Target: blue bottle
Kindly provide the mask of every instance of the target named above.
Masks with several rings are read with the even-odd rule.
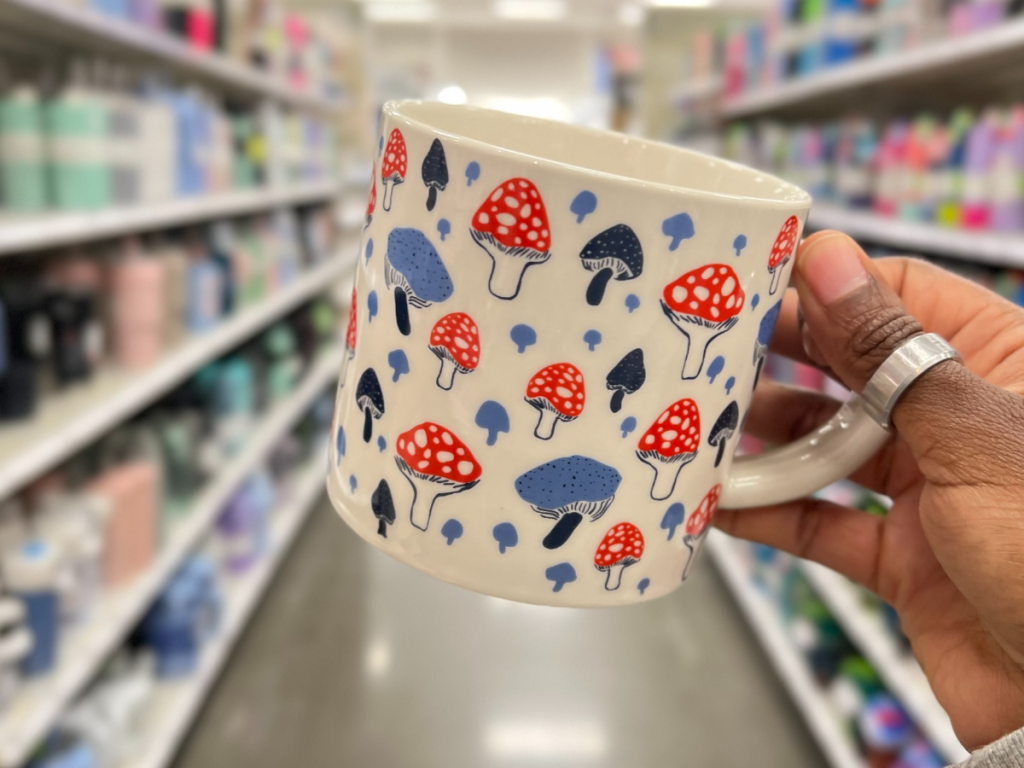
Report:
[[[33,539],[23,544],[3,561],[3,569],[8,588],[24,604],[26,616],[25,623],[33,637],[32,649],[20,664],[23,674],[30,677],[47,674],[55,666],[59,631],[59,602],[58,583],[61,564],[59,554],[47,540]]]

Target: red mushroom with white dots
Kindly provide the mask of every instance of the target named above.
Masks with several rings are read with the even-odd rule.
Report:
[[[524,178],[511,178],[498,185],[478,208],[471,221],[470,233],[474,240],[492,259],[492,268],[489,280],[489,290],[496,298],[513,299],[518,295],[525,271],[531,265],[544,263],[550,259],[551,234],[547,211],[539,191],[532,182]]]
[[[371,188],[369,194],[365,218],[364,229],[368,227],[372,220],[375,209],[377,193],[376,182],[376,174],[372,170],[371,175]]]
[[[682,333],[686,341],[682,379],[693,379],[700,375],[708,348],[714,339],[734,326],[745,303],[745,294],[733,269],[725,264],[711,264],[691,270],[665,286],[660,303],[665,314]]]
[[[455,312],[444,316],[434,325],[430,335],[429,349],[442,361],[436,383],[441,389],[448,390],[452,389],[456,373],[468,374],[476,369],[479,363],[481,350],[478,326],[467,313]]]
[[[651,491],[652,500],[662,500],[669,498],[674,490],[681,469],[695,458],[701,442],[699,409],[692,399],[684,398],[667,407],[641,437],[637,445],[636,456],[655,470],[655,476]]]
[[[480,480],[482,469],[470,450],[454,433],[442,426],[428,421],[418,425],[399,435],[396,441],[396,463],[413,488],[413,500],[410,509],[410,520],[415,527],[423,531],[427,531],[434,505],[438,498],[460,493],[474,487]],[[428,503],[421,497],[430,497]]]
[[[348,325],[345,340],[345,354],[343,360],[341,373],[339,379],[340,386],[344,386],[344,383],[349,363],[353,359],[355,352],[357,332],[357,296],[356,289],[353,288],[350,305]]]
[[[682,580],[686,580],[694,562],[701,543],[706,536],[717,511],[722,488],[721,484],[716,484],[708,492],[700,503],[697,509],[686,522],[683,541],[689,550],[689,554],[682,575]]]
[[[799,222],[796,216],[790,216],[784,223],[777,236],[770,253],[767,267],[771,277],[769,292],[772,296],[777,292],[785,265],[790,261],[797,247],[799,231]]]
[[[606,573],[605,589],[611,591],[616,590],[620,587],[623,573],[625,568],[640,561],[644,551],[644,539],[640,530],[630,522],[623,522],[612,527],[605,535],[595,552],[594,563],[597,570]]]
[[[381,179],[384,186],[384,193],[382,206],[385,211],[390,211],[395,186],[404,182],[407,170],[408,155],[405,140],[400,130],[396,128],[391,133],[385,149],[381,163]]]
[[[558,422],[567,422],[575,420],[584,410],[586,395],[583,374],[572,364],[563,362],[550,365],[537,372],[527,383],[525,401],[538,410],[540,415],[534,434],[541,439],[550,441]]]

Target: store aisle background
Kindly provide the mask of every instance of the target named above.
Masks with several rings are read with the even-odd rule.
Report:
[[[461,590],[412,570],[365,544],[338,519],[326,500],[314,513],[223,674],[175,765],[179,768],[375,766],[382,768],[486,768],[490,766],[757,766],[761,768],[818,768],[826,764],[717,573],[705,559],[684,588],[664,599],[621,609],[568,610],[518,604]]]

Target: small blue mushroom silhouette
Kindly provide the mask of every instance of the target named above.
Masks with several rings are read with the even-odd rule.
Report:
[[[336,441],[336,450],[339,464],[342,457],[345,456],[346,450],[346,440],[344,428],[343,426],[339,425],[337,430]]]
[[[554,583],[552,591],[556,593],[561,591],[565,584],[576,581],[577,577],[574,567],[569,562],[563,562],[546,569],[545,574],[546,578]]]
[[[377,444],[379,449],[379,451],[383,453],[386,449],[387,443],[386,439],[382,436],[378,436]]]
[[[622,437],[625,438],[637,428],[637,421],[635,417],[631,416],[625,418],[620,426],[622,433]]]
[[[752,311],[756,309],[760,302],[760,298],[759,294],[755,293],[751,300],[750,304]]]
[[[510,337],[513,342],[517,344],[519,354],[525,353],[527,347],[537,343],[537,335],[535,331],[531,326],[523,324],[517,324],[510,330]]]
[[[714,383],[716,378],[722,371],[725,365],[725,361],[724,357],[719,355],[715,357],[707,369],[705,374],[709,377],[710,383]]]
[[[756,387],[775,329],[781,309],[782,301],[780,300],[765,313],[760,322],[757,339],[754,346],[753,361],[756,368],[754,386]]]
[[[602,340],[602,335],[597,331],[592,329],[585,332],[583,339],[587,345],[588,343],[589,351],[593,352],[595,350],[596,346],[600,344]]]
[[[366,301],[369,318],[370,323],[378,313],[378,299],[376,291],[371,290],[367,297]]]
[[[378,154],[381,154],[383,151],[384,143],[384,139],[382,134],[379,138],[379,143]]]
[[[660,526],[662,530],[668,530],[668,535],[667,540],[671,541],[674,538],[677,527],[683,524],[685,515],[685,509],[682,503],[676,502],[669,506],[662,519]]]
[[[575,197],[570,206],[570,211],[577,216],[576,222],[579,224],[583,222],[586,216],[594,212],[597,206],[597,198],[595,194],[585,189]]]
[[[421,308],[446,301],[454,291],[452,279],[437,250],[423,232],[414,228],[395,228],[389,233],[386,256],[385,281],[388,288],[393,289],[398,330],[407,337],[411,332],[409,306]]]
[[[373,255],[374,247],[374,242],[372,238],[369,238],[366,245],[365,250],[365,259],[367,263]]]
[[[492,446],[496,443],[499,433],[507,433],[511,430],[509,416],[505,408],[498,402],[491,400],[487,400],[479,407],[475,419],[475,425],[487,430],[488,434],[486,442],[488,446]]]
[[[398,382],[401,376],[410,372],[410,366],[405,352],[400,349],[389,352],[388,357],[388,364],[393,370],[392,382]]]
[[[466,167],[465,174],[467,181],[467,186],[472,186],[473,182],[479,179],[481,171],[479,163],[475,161],[471,161]]]
[[[639,308],[641,304],[639,297],[635,294],[628,294],[625,299],[625,305],[630,313]]]
[[[451,546],[455,540],[462,537],[464,531],[463,526],[457,519],[449,519],[442,527],[440,532],[447,540],[448,546]]]
[[[349,482],[351,489],[352,493],[355,493],[358,485],[356,476],[351,474],[349,478]]]
[[[727,395],[731,395],[731,389],[735,386],[736,380],[734,376],[730,376],[725,383],[725,387]]]
[[[504,554],[507,548],[511,548],[517,546],[518,542],[518,535],[517,530],[512,523],[505,522],[497,525],[493,528],[492,534],[499,546],[499,550],[500,554]]]
[[[437,224],[437,231],[438,231],[442,242],[444,242],[446,237],[451,231],[451,223],[445,218],[441,218]]]
[[[733,244],[733,248],[737,257],[741,255],[742,250],[746,247],[747,243],[747,239],[745,235],[741,234],[734,239]]]
[[[645,591],[650,585],[650,579],[645,577],[646,578],[641,579],[637,586],[638,590],[641,595],[644,595]]]
[[[695,231],[692,219],[687,213],[681,213],[663,220],[662,229],[663,234],[671,238],[669,246],[669,251],[675,251],[683,240],[694,237]]]

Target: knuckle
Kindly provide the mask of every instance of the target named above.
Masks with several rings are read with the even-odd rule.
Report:
[[[867,306],[847,319],[850,328],[849,339],[849,349],[859,371],[865,378],[870,376],[892,352],[906,340],[922,332],[921,324],[900,306],[884,305]]]

